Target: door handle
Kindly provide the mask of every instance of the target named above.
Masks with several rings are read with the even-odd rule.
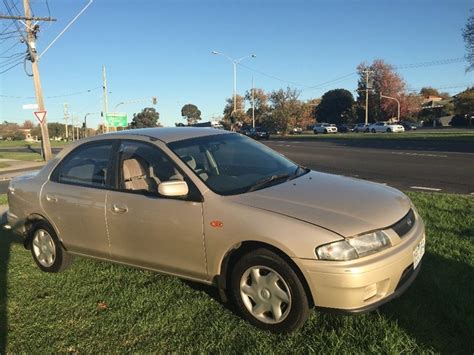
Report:
[[[113,204],[112,209],[113,212],[118,213],[125,213],[129,210],[128,209],[125,205]]]
[[[46,195],[46,200],[49,202],[56,202],[59,200],[55,197],[50,195]]]

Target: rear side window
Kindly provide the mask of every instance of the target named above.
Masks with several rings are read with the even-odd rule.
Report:
[[[65,158],[54,174],[53,180],[60,183],[79,185],[91,187],[102,188],[106,187],[110,168],[109,165],[113,145],[112,141],[96,144],[87,145],[72,152]]]

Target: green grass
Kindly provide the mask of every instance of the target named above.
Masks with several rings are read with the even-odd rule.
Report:
[[[22,147],[26,147],[30,146],[35,147],[40,147],[41,142],[34,142],[34,143],[23,141],[25,140],[20,140],[16,141],[0,141],[0,148],[5,148]],[[50,145],[53,147],[60,147],[64,146],[68,144],[67,142],[57,141],[50,141]]]
[[[99,353],[140,352],[305,353],[428,353],[432,352],[469,354],[473,353],[474,315],[474,200],[468,197],[438,194],[409,193],[427,225],[427,250],[418,279],[403,296],[372,313],[358,316],[341,316],[312,312],[309,321],[301,330],[289,335],[274,335],[252,327],[219,302],[213,289],[171,277],[112,264],[79,258],[67,272],[60,274],[41,273],[33,263],[30,253],[22,247],[18,238],[2,230],[0,236],[0,353],[65,352]],[[1,346],[6,336],[6,348]]]
[[[279,139],[279,138],[298,139],[339,139],[344,140],[346,139],[351,140],[355,139],[372,140],[423,140],[448,141],[474,142],[474,130],[459,130],[450,132],[450,131],[441,130],[439,131],[418,131],[414,132],[412,131],[400,133],[378,133],[374,134],[370,133],[354,133],[320,134],[315,134],[311,132],[306,132],[300,135],[288,135],[283,137],[277,136],[272,136],[272,138]]]
[[[0,194],[0,205],[4,205],[8,203],[7,196],[6,194]]]
[[[32,152],[0,152],[0,159],[10,159],[26,161],[41,161],[43,160],[40,154]]]
[[[9,164],[4,162],[0,162],[0,169],[9,167],[11,165]]]

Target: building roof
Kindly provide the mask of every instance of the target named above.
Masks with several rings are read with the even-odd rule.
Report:
[[[151,128],[133,129],[109,133],[106,135],[137,135],[146,136],[158,139],[166,143],[187,139],[213,135],[226,134],[232,133],[227,131],[219,129],[203,127],[168,127],[164,128]]]

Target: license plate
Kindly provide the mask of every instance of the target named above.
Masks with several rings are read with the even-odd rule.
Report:
[[[414,249],[413,252],[413,264],[415,270],[416,268],[420,262],[424,254],[425,250],[425,237],[423,237],[423,238]]]

